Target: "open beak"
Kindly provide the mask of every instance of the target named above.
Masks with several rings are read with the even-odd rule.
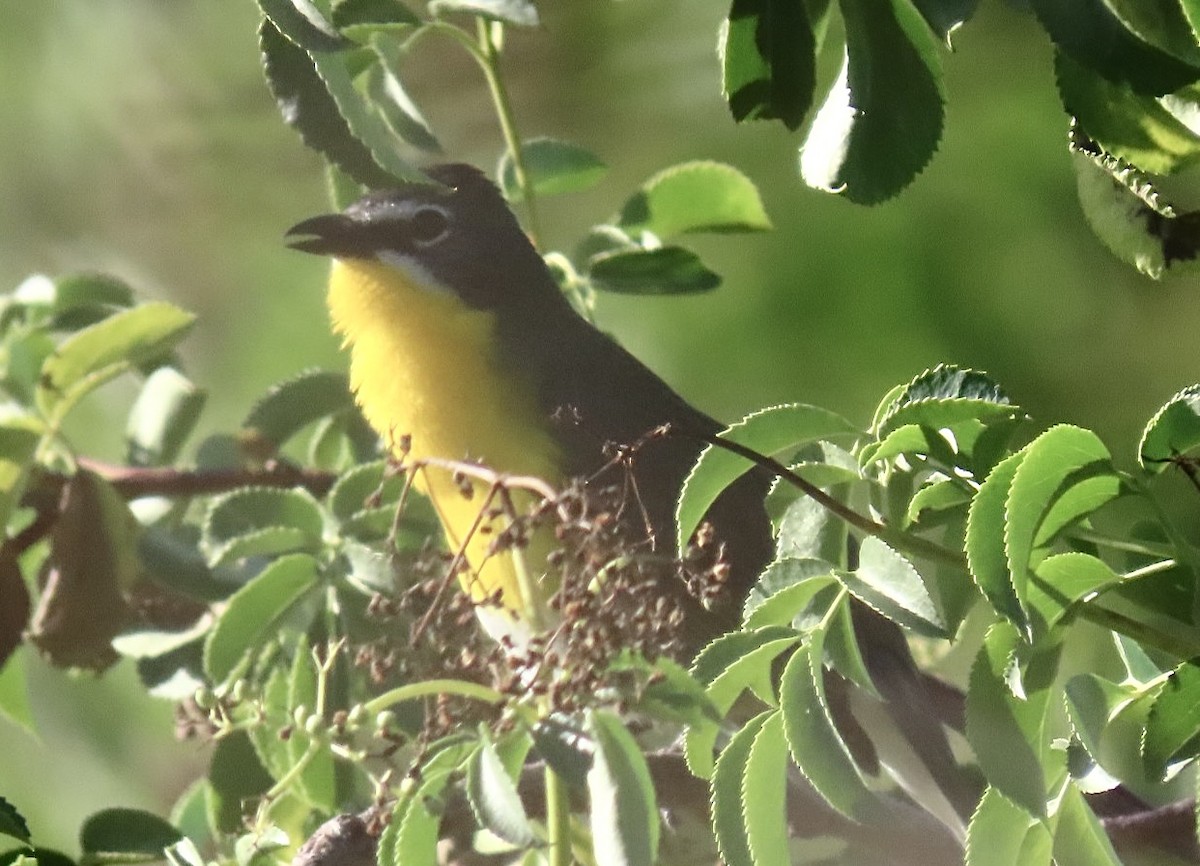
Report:
[[[288,238],[297,238],[288,242],[289,248],[310,253],[324,255],[336,255],[350,253],[362,240],[356,237],[354,231],[358,224],[350,218],[342,214],[326,214],[307,219],[291,227],[284,235]]]

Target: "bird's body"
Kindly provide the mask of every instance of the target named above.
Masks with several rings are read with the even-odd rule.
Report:
[[[493,185],[480,172],[465,166],[443,166],[430,173],[448,186],[413,184],[366,197],[346,212],[303,222],[292,231],[318,236],[293,246],[335,256],[328,298],[332,321],[351,351],[351,383],[368,422],[409,464],[430,458],[475,461],[503,474],[535,476],[557,486],[574,477],[590,477],[606,465],[605,443],[631,444],[661,425],[670,424],[676,434],[651,443],[631,461],[639,505],[625,510],[626,519],[650,526],[658,553],[674,554],[672,522],[676,497],[703,444],[699,437],[716,433],[722,426],[689,405],[644,365],[574,312]],[[762,503],[770,479],[752,471],[720,498],[709,514],[717,538],[727,542],[732,579],[724,600],[711,609],[701,605],[678,579],[662,589],[685,609],[690,644],[737,625],[738,604],[772,554],[771,528]],[[430,465],[418,473],[415,483],[433,500],[452,550],[463,544],[472,572],[463,582],[478,601],[499,591],[503,607],[515,613],[525,605],[512,557],[491,551],[493,533],[476,531],[483,495],[465,498],[450,470]],[[527,563],[541,563],[553,540],[540,536],[524,558]]]

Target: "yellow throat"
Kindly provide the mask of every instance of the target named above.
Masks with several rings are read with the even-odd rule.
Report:
[[[561,453],[538,410],[531,383],[500,367],[494,315],[469,307],[443,286],[418,283],[410,273],[380,262],[355,259],[334,259],[327,297],[333,325],[351,351],[350,383],[367,420],[397,456],[413,462],[428,458],[477,461],[501,473],[536,476],[556,485],[563,480]],[[476,601],[500,591],[501,604],[513,617],[528,618],[533,600],[525,597],[517,569],[523,566],[510,552],[488,553],[493,536],[508,523],[504,518],[487,519],[473,532],[489,488],[474,481],[474,496],[466,498],[448,469],[428,466],[417,472],[413,484],[432,500],[452,553],[464,548],[469,571],[462,576],[463,585]],[[536,579],[543,580],[552,539],[535,537],[521,558]],[[533,500],[522,491],[515,491],[518,509],[527,508]],[[397,445],[405,434],[412,440],[407,455]],[[543,586],[541,596],[546,599],[553,587]]]

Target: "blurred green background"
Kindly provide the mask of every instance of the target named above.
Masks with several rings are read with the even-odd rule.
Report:
[[[955,38],[955,52],[944,56],[949,101],[945,134],[937,157],[909,191],[887,205],[867,210],[803,187],[796,170],[799,136],[769,125],[734,126],[721,100],[715,46],[724,4],[711,0],[541,0],[542,27],[509,35],[509,83],[522,133],[571,139],[603,156],[612,171],[593,192],[543,202],[547,246],[569,250],[590,224],[611,216],[635,186],[658,169],[687,159],[714,158],[735,164],[758,183],[777,230],[767,235],[699,238],[693,245],[726,282],[702,298],[601,299],[599,321],[690,399],[725,420],[770,403],[798,400],[824,405],[863,423],[887,388],[942,360],[987,369],[1040,423],[1073,422],[1097,429],[1121,464],[1130,465],[1144,420],[1176,390],[1200,378],[1193,347],[1200,306],[1194,270],[1154,283],[1114,260],[1086,228],[1076,201],[1048,40],[1025,13],[993,0]],[[287,226],[326,207],[320,164],[281,122],[258,72],[255,4],[193,0],[39,0],[7,3],[0,40],[0,285],[11,288],[30,273],[102,270],[123,276],[146,296],[168,298],[201,314],[184,352],[193,378],[212,392],[203,433],[233,425],[268,385],[305,367],[343,365],[322,307],[323,262],[287,251],[280,239]],[[165,809],[204,761],[201,747],[171,742],[170,707],[140,698],[131,670],[120,669],[99,680],[70,680],[29,660],[40,741],[0,723],[0,792],[27,814],[39,842],[72,851],[80,818],[111,804]],[[429,39],[411,59],[405,78],[451,158],[493,167],[502,145],[479,72],[453,45]],[[121,430],[128,394],[116,387],[94,402],[87,430]],[[117,436],[77,437],[81,449],[117,457]]]

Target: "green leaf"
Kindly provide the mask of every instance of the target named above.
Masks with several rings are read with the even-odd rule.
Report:
[[[963,487],[962,483],[953,479],[943,479],[923,486],[910,500],[905,518],[908,525],[931,520],[946,511],[958,509],[968,505],[974,496]]]
[[[1020,410],[988,375],[979,371],[947,365],[939,365],[920,374],[882,405],[877,413],[873,430],[880,439],[906,425],[915,424],[936,430],[972,420],[988,423],[1019,416]]]
[[[210,826],[218,833],[234,834],[243,831],[246,816],[243,812],[244,804],[253,802],[271,786],[272,780],[260,763],[244,731],[235,731],[216,741],[209,767],[208,778],[212,795],[208,801]]]
[[[1005,543],[1008,566],[1016,596],[1024,607],[1026,600],[1026,588],[1031,568],[1035,567],[1043,555],[1040,550],[1062,526],[1078,518],[1080,509],[1116,496],[1116,486],[1111,467],[1111,456],[1094,432],[1069,425],[1059,425],[1044,432],[1024,449],[1025,457],[1016,468],[1005,505],[1006,524]],[[1082,496],[1076,495],[1077,482],[1098,477],[1103,481],[1098,490],[1090,482]]]
[[[852,424],[837,414],[818,407],[801,404],[789,404],[769,408],[750,414],[723,432],[722,437],[769,456],[824,438],[856,435],[857,431]],[[753,466],[749,460],[724,449],[710,446],[704,449],[684,483],[676,511],[677,545],[682,549],[720,493]]]
[[[377,33],[403,37],[422,24],[420,19],[398,0],[341,0],[332,7],[332,24],[344,35],[359,42],[364,42]]]
[[[1094,556],[1078,552],[1070,552],[1051,556],[1038,565],[1031,576],[1027,589],[1028,606],[1036,634],[1044,634],[1054,627],[1091,595],[1118,584],[1122,579],[1103,562]]]
[[[702,649],[693,662],[691,674],[706,689],[706,693],[720,715],[727,712],[741,693],[748,688],[766,702],[774,704],[773,662],[781,654],[800,640],[800,635],[791,628],[770,626],[751,631],[731,632],[715,640]],[[710,777],[713,771],[713,752],[718,732],[716,725],[690,727],[685,736],[685,757],[691,772],[702,778]]]
[[[184,336],[194,324],[194,315],[166,302],[153,302],[119,312],[74,334],[62,343],[44,363],[36,397],[39,409],[48,417],[61,419],[80,398],[103,383],[136,366],[164,357]]]
[[[777,864],[789,862],[789,838],[786,805],[787,798],[788,742],[784,733],[784,718],[782,713],[775,713],[766,720],[753,739],[746,760],[742,782],[743,817],[749,849],[755,864]]]
[[[113,308],[126,308],[134,305],[134,293],[127,283],[112,275],[93,273],[84,273],[55,278],[53,282],[54,295],[51,304],[55,314],[59,316],[82,308],[94,310],[107,310]]]
[[[205,642],[204,655],[205,671],[213,682],[222,682],[237,666],[244,654],[276,635],[297,607],[317,584],[319,576],[316,561],[306,554],[290,554],[276,560],[230,598],[226,608]]]
[[[272,824],[256,826],[236,839],[234,846],[234,856],[238,866],[253,866],[271,862],[270,854],[288,846],[290,842],[288,835],[282,828]]]
[[[430,0],[428,7],[431,14],[440,16],[448,12],[460,12],[499,22],[525,27],[536,27],[539,23],[537,9],[530,0]]]
[[[348,46],[347,42],[324,17],[310,0],[258,0],[259,8],[270,23],[291,42],[305,50],[335,51]]]
[[[1011,866],[1018,863],[1024,866],[1050,865],[1054,837],[1044,822],[1004,796],[994,786],[989,786],[971,818],[967,832],[965,866]]]
[[[293,763],[292,741],[297,735],[293,729],[288,739],[281,739],[277,731],[263,725],[250,728],[248,734],[261,764],[276,781],[285,777]],[[296,707],[289,702],[290,682],[290,671],[284,664],[273,664],[261,688],[263,706],[275,708],[280,712],[293,713]],[[279,644],[275,643],[264,650],[264,654],[279,649]],[[300,642],[294,640],[293,647]]]
[[[726,712],[743,690],[750,688],[765,702],[774,703],[774,687],[771,675],[771,664],[776,657],[800,640],[800,635],[790,628],[770,626],[751,631],[733,632],[718,638],[703,648],[696,658],[691,669],[692,676],[705,687],[708,695],[721,713]]]
[[[856,597],[880,613],[909,630],[930,637],[948,638],[943,621],[919,574],[907,559],[877,538],[869,537],[862,542],[859,555],[859,567],[853,572],[837,571],[837,576]]]
[[[1185,662],[1173,671],[1162,687],[1152,706],[1145,732],[1143,752],[1147,776],[1155,780],[1167,779],[1171,763],[1194,758],[1200,745],[1200,667],[1192,662]]]
[[[711,810],[713,825],[722,861],[727,866],[756,866],[749,845],[746,827],[742,786],[751,749],[756,738],[766,722],[777,715],[777,711],[767,711],[753,718],[731,738],[716,761],[711,787]]]
[[[537,195],[548,196],[581,191],[592,187],[602,179],[608,170],[607,165],[591,152],[577,145],[550,138],[535,138],[521,143],[521,151],[528,180]],[[510,151],[506,151],[499,162],[497,177],[505,198],[511,202],[523,201],[523,191],[517,181],[515,165]]]
[[[0,854],[0,866],[76,866],[76,862],[70,857],[56,850],[42,847],[21,847]]]
[[[28,693],[25,660],[27,653],[19,652],[9,656],[0,668],[0,716],[32,735],[36,732],[34,719]]]
[[[399,827],[396,836],[394,855],[391,866],[434,866],[438,863],[437,850],[442,807],[440,797],[453,775],[449,769],[425,773],[401,815],[398,811],[393,813],[393,820],[398,820]]]
[[[913,6],[906,0],[879,3],[868,0],[842,0],[840,4],[846,29],[846,56],[840,75],[814,119],[799,156],[803,181],[815,188],[838,193],[859,204],[875,204],[892,197],[912,181],[930,160],[941,137],[943,118],[943,87],[937,41]]]
[[[731,166],[711,161],[694,161],[669,167],[650,178],[622,207],[618,225],[632,236],[647,231],[660,239],[690,232],[740,232],[769,230],[771,226],[756,187],[746,176]]]
[[[242,423],[242,433],[266,440],[278,448],[302,429],[320,418],[341,412],[353,406],[353,400],[346,375],[320,370],[308,370],[271,387],[263,397],[256,402]]]
[[[138,537],[137,552],[142,567],[148,575],[173,591],[204,602],[224,601],[238,586],[220,572],[214,573],[196,547],[195,538],[190,534],[174,531],[163,526],[151,526],[145,528]]]
[[[1115,256],[1156,280],[1175,262],[1194,260],[1200,251],[1200,213],[1193,211],[1180,214],[1160,199],[1157,189],[1139,170],[1125,161],[1104,152],[1073,125],[1070,136],[1070,146],[1081,207],[1092,230]]]
[[[793,654],[785,667],[780,680],[780,705],[786,738],[794,761],[818,793],[835,809],[853,820],[865,820],[876,811],[875,795],[869,790],[843,739],[834,725],[824,690],[823,647],[825,631],[817,628],[808,637],[804,645]]]
[[[632,707],[655,718],[693,726],[720,722],[720,714],[708,697],[703,686],[681,665],[667,657],[660,657],[651,664],[639,655],[629,654],[622,657],[609,668],[611,672],[632,671],[644,678],[645,684],[640,690]]]
[[[124,657],[140,659],[160,657],[192,643],[205,634],[212,625],[211,619],[206,615],[201,615],[191,626],[178,630],[159,629],[147,626],[137,627],[130,631],[123,632],[112,640],[112,647]]]
[[[338,791],[337,772],[332,754],[328,747],[322,747],[307,763],[297,780],[297,794],[318,810],[328,814],[336,811],[344,792]],[[287,680],[287,698],[283,706],[293,708],[303,706],[315,711],[318,701],[318,676],[308,642],[302,635],[294,641],[292,660]],[[309,747],[311,739],[307,732],[298,730],[287,740],[288,760],[287,771],[299,764]]]
[[[590,826],[594,855],[598,863],[614,866],[652,866],[656,861],[660,834],[659,817],[652,779],[641,748],[617,715],[602,710],[588,710],[587,726],[594,739],[595,754],[587,777],[590,807]]]
[[[695,293],[711,290],[720,284],[720,277],[704,265],[696,254],[677,245],[647,249],[639,248],[601,253],[590,258],[587,264],[587,275],[597,289],[622,294],[662,295]]]
[[[0,833],[26,843],[30,842],[32,838],[25,817],[9,801],[0,796]]]
[[[722,28],[719,47],[722,69],[722,93],[735,120],[778,119],[791,131],[798,128],[811,106],[815,84],[815,63],[816,41],[805,4],[788,0],[734,0]]]
[[[776,560],[768,566],[746,598],[743,615],[746,630],[772,625],[776,626],[795,625],[795,619],[822,590],[839,585],[832,576],[833,566],[826,561],[812,558],[796,558],[789,557]]]
[[[387,522],[374,528],[386,532],[394,521],[399,499],[406,485],[405,473],[389,471],[388,460],[378,460],[358,465],[339,476],[327,496],[328,507],[334,518],[343,523],[362,518],[367,515],[381,518]]]
[[[914,4],[931,29],[950,47],[951,38],[955,31],[970,19],[978,5],[979,0],[914,0]]]
[[[207,822],[204,815],[207,784],[201,779],[195,782],[177,803],[172,815],[172,823],[176,822],[176,814],[192,820],[191,827],[184,827],[185,835],[179,842],[167,848],[165,852],[167,861],[170,866],[206,866],[206,862],[195,843],[186,832],[194,832],[197,837],[204,839],[209,835]]]
[[[1074,785],[1069,785],[1058,805],[1056,816],[1053,851],[1055,866],[1121,866],[1122,862],[1115,851],[1105,830],[1078,788]]]
[[[16,415],[0,421],[0,526],[7,526],[14,509],[23,495],[35,453],[44,431],[43,426],[37,419],[29,415]]]
[[[1136,91],[1154,95],[1169,93],[1195,81],[1200,74],[1196,64],[1186,62],[1150,43],[1131,30],[1117,10],[1128,16],[1136,3],[1152,4],[1159,13],[1166,12],[1169,5],[1151,0],[1030,0],[1034,12],[1057,46],[1080,64],[1113,81],[1126,82]],[[1181,18],[1179,7],[1175,6],[1173,16]]]
[[[264,19],[259,31],[259,42],[267,82],[286,123],[296,130],[305,144],[361,184],[374,188],[394,186],[396,178],[388,171],[398,167],[391,159],[386,160],[387,166],[381,165],[375,152],[362,141],[354,127],[343,115],[326,82],[326,78],[332,79],[337,90],[350,105],[357,105],[356,119],[368,113],[355,93],[352,97],[353,85],[343,63],[340,69],[338,55],[326,55],[328,59],[321,71],[308,53],[282,35],[269,19]],[[405,165],[402,177],[417,179],[419,173]],[[382,119],[372,115],[379,125],[383,125]]]
[[[366,85],[368,94],[390,130],[403,141],[428,153],[440,153],[442,148],[422,113],[410,97],[397,73],[405,55],[403,49],[394,38],[372,39],[372,48],[378,56],[380,62],[373,64],[367,71]]]
[[[1194,162],[1200,155],[1200,137],[1154,97],[1134,91],[1128,84],[1109,81],[1081,65],[1060,51],[1056,54],[1055,68],[1058,87],[1066,110],[1075,117],[1084,132],[1104,150],[1152,174],[1170,174]]]
[[[109,808],[93,814],[84,821],[80,831],[81,864],[128,864],[161,861],[164,856],[164,849],[180,840],[183,836],[176,828],[158,816],[140,810],[124,808]]]
[[[1147,472],[1157,473],[1168,467],[1174,458],[1185,454],[1200,446],[1200,383],[1184,388],[1159,409],[1144,430],[1138,449],[1139,462]]]
[[[1058,775],[1064,767],[1062,754],[1049,751],[1045,729],[1057,656],[1054,652],[1036,654],[1026,670],[1022,671],[1017,654],[1021,641],[1016,629],[1010,623],[998,622],[989,629],[971,671],[966,708],[967,738],[989,783],[1031,815],[1047,815],[1048,778]]]
[[[1005,542],[1007,505],[1010,490],[1018,468],[1025,459],[1026,452],[1022,451],[1008,457],[996,466],[982,483],[969,508],[966,533],[965,550],[971,575],[995,610],[1024,631],[1028,629],[1028,618],[1014,588]]]
[[[478,824],[508,842],[522,848],[532,846],[536,839],[527,817],[514,780],[487,734],[481,738],[480,747],[474,752],[467,766],[466,777],[466,794]],[[519,765],[516,769],[518,777],[521,769]]]
[[[1111,776],[1139,785],[1153,781],[1147,774],[1142,749],[1151,711],[1158,693],[1158,688],[1145,689],[1132,682],[1114,683],[1094,674],[1082,674],[1071,678],[1065,685],[1066,706],[1074,733],[1087,753]]]
[[[131,465],[150,466],[170,464],[177,458],[184,442],[194,429],[206,400],[206,392],[196,386],[174,367],[165,366],[157,369],[147,378],[130,412],[126,428],[127,459]]]
[[[322,541],[324,521],[320,507],[310,494],[299,488],[244,487],[213,498],[204,520],[201,547],[213,567],[245,557],[317,549]]]
[[[804,558],[814,558],[844,565],[846,560],[848,525],[819,502],[805,495],[800,495],[792,502],[778,519],[777,548],[779,557]]]
[[[578,788],[586,786],[586,777],[591,765],[593,751],[591,742],[586,732],[577,727],[574,721],[559,715],[538,720],[531,730],[535,749],[550,768],[572,787]]]

